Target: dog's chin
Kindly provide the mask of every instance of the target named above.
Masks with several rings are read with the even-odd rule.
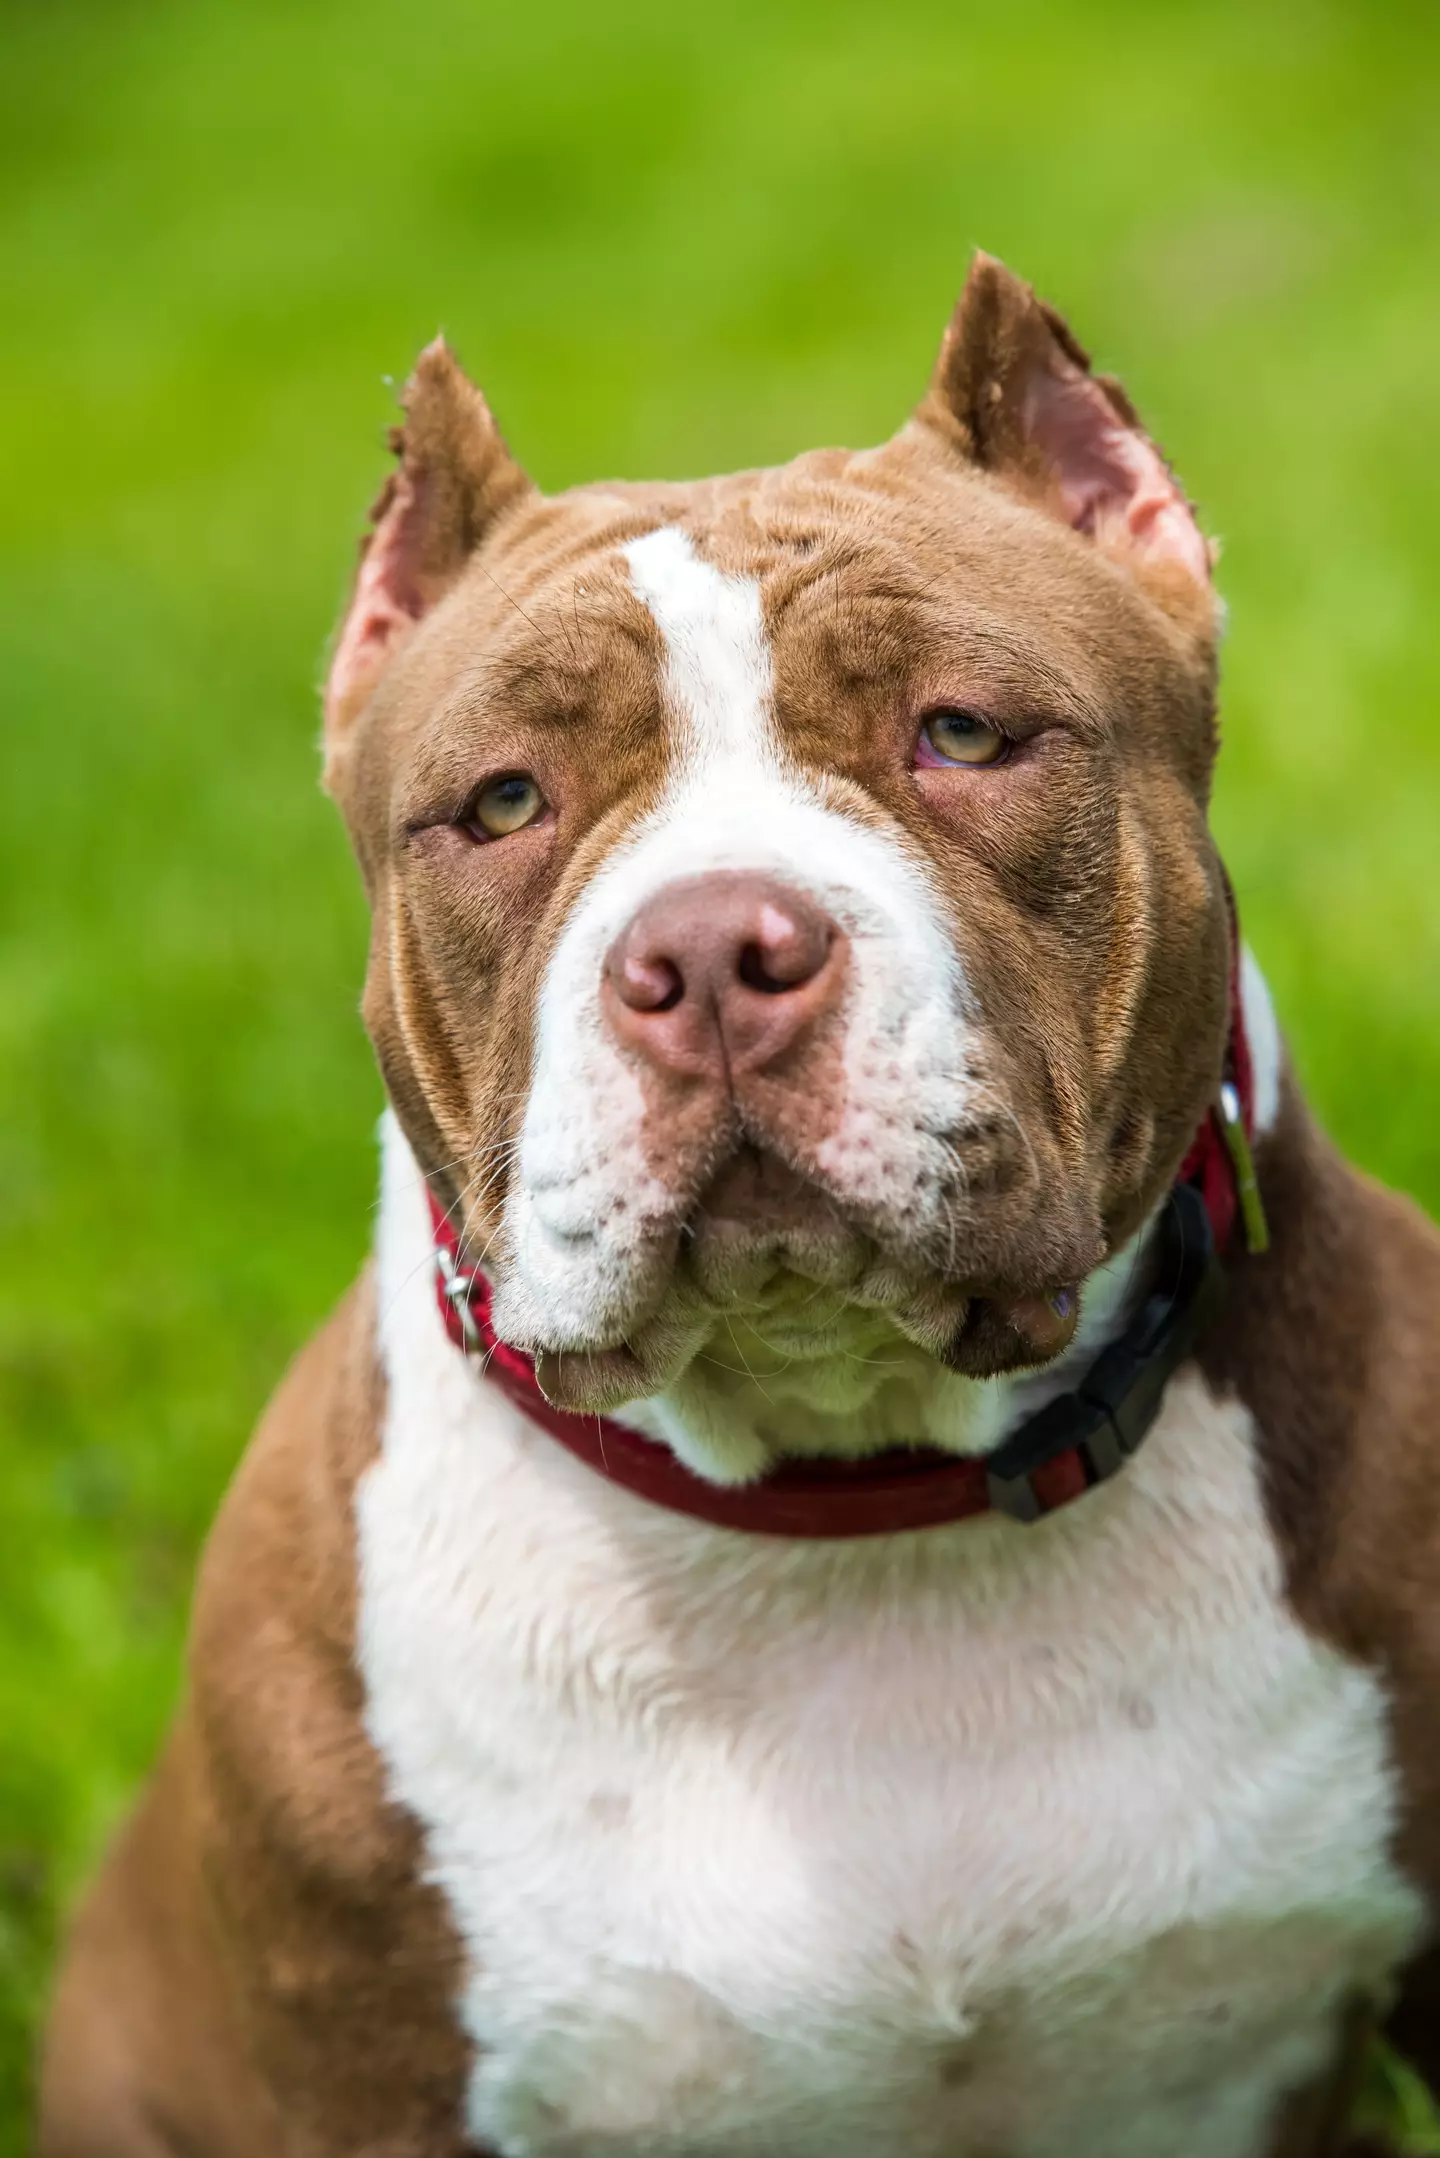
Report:
[[[786,1275],[770,1284],[771,1293],[750,1308],[708,1305],[681,1292],[667,1298],[658,1313],[617,1346],[541,1351],[535,1357],[536,1378],[552,1405],[579,1413],[601,1414],[672,1391],[701,1364],[723,1368],[727,1360],[758,1386],[776,1382],[784,1371],[803,1370],[806,1391],[849,1409],[866,1389],[846,1367],[892,1369],[906,1349],[950,1373],[979,1380],[1043,1367],[1064,1352],[1077,1330],[1081,1298],[1074,1286],[1040,1296],[958,1295],[950,1285],[938,1282],[890,1305],[825,1292],[803,1276]],[[835,1366],[835,1380],[820,1377],[824,1366]]]
[[[680,1230],[668,1271],[619,1340],[613,1332],[593,1346],[540,1347],[535,1366],[541,1387],[554,1405],[591,1415],[697,1384],[728,1361],[761,1384],[798,1368],[808,1397],[854,1403],[867,1389],[854,1376],[922,1359],[955,1374],[979,1380],[1045,1365],[1069,1346],[1079,1318],[1078,1270],[1057,1250],[1039,1250],[1016,1283],[957,1278],[923,1245],[883,1236],[832,1194],[769,1152],[745,1145],[729,1157],[700,1196]]]
[[[785,1219],[775,1203],[756,1211],[698,1209],[687,1227],[663,1293],[621,1340],[538,1351],[535,1364],[541,1388],[554,1405],[585,1414],[605,1413],[646,1399],[725,1383],[716,1376],[729,1371],[758,1387],[845,1415],[862,1408],[889,1372],[922,1368],[979,1380],[1044,1366],[1067,1349],[1078,1324],[1081,1298],[1077,1283],[1058,1280],[1039,1290],[956,1281],[913,1253],[879,1247],[824,1194],[795,1188],[785,1194]]]

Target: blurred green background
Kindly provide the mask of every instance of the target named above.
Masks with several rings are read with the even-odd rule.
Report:
[[[221,1488],[283,1362],[348,1280],[369,1236],[378,1089],[355,1014],[366,927],[343,836],[317,788],[315,680],[393,414],[389,378],[443,325],[541,483],[715,468],[888,433],[918,394],[973,244],[1023,268],[1126,381],[1225,545],[1227,743],[1216,813],[1245,914],[1315,1100],[1356,1158],[1440,1209],[1440,725],[1440,526],[1440,14],[1428,7],[1104,0],[992,6],[739,0],[725,8],[357,0],[0,0],[4,457],[0,457],[0,921],[0,2153],[21,2151],[29,2042],[60,1912],[145,1766],[175,1693],[189,1571]],[[1411,2147],[1440,2149],[1413,2104]]]

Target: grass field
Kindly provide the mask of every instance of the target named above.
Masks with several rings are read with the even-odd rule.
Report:
[[[385,381],[443,324],[540,481],[696,471],[889,432],[919,391],[972,244],[983,243],[1027,272],[1127,382],[1223,541],[1232,614],[1218,828],[1312,1096],[1355,1157],[1440,1210],[1440,533],[1435,504],[1440,455],[1440,18],[1430,6],[1019,0],[1002,9],[911,0],[737,0],[721,12],[645,0],[501,8],[467,0],[0,0],[0,273],[5,299],[0,609],[0,1417],[0,2158],[23,2150],[26,2065],[57,1918],[147,1762],[175,1691],[194,1551],[254,1416],[287,1357],[346,1282],[368,1238],[378,1089],[355,1014],[366,933],[355,875],[316,778],[315,673],[392,412]],[[1440,2149],[1422,2102],[1404,2092],[1410,2149]]]

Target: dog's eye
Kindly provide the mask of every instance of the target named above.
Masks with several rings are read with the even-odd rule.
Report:
[[[527,774],[513,773],[501,775],[486,782],[475,796],[464,819],[466,826],[478,839],[498,839],[513,833],[534,822],[544,811],[546,805],[537,783]]]
[[[1002,760],[1009,748],[1009,739],[995,726],[977,714],[959,709],[946,708],[930,714],[924,722],[921,735],[920,756],[922,762],[930,762],[924,751],[929,750],[937,762],[974,766],[994,764]]]

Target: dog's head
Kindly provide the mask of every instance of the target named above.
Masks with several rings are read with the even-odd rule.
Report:
[[[711,1475],[753,1475],[790,1431],[819,1447],[899,1373],[912,1391],[1044,1362],[1069,1340],[1083,1284],[1157,1206],[1206,1109],[1224,1053],[1228,943],[1222,880],[1205,821],[1214,731],[1215,615],[1208,550],[1181,492],[1117,384],[1095,375],[1062,323],[997,262],[977,258],[919,412],[879,450],[806,454],[784,468],[683,485],[597,486],[542,498],[512,459],[482,399],[441,344],[422,355],[327,687],[327,774],[351,827],[375,912],[365,1011],[393,1104],[416,1155],[493,1281],[498,1331],[534,1353],[547,1392],[587,1409],[663,1395],[673,1444]]]

